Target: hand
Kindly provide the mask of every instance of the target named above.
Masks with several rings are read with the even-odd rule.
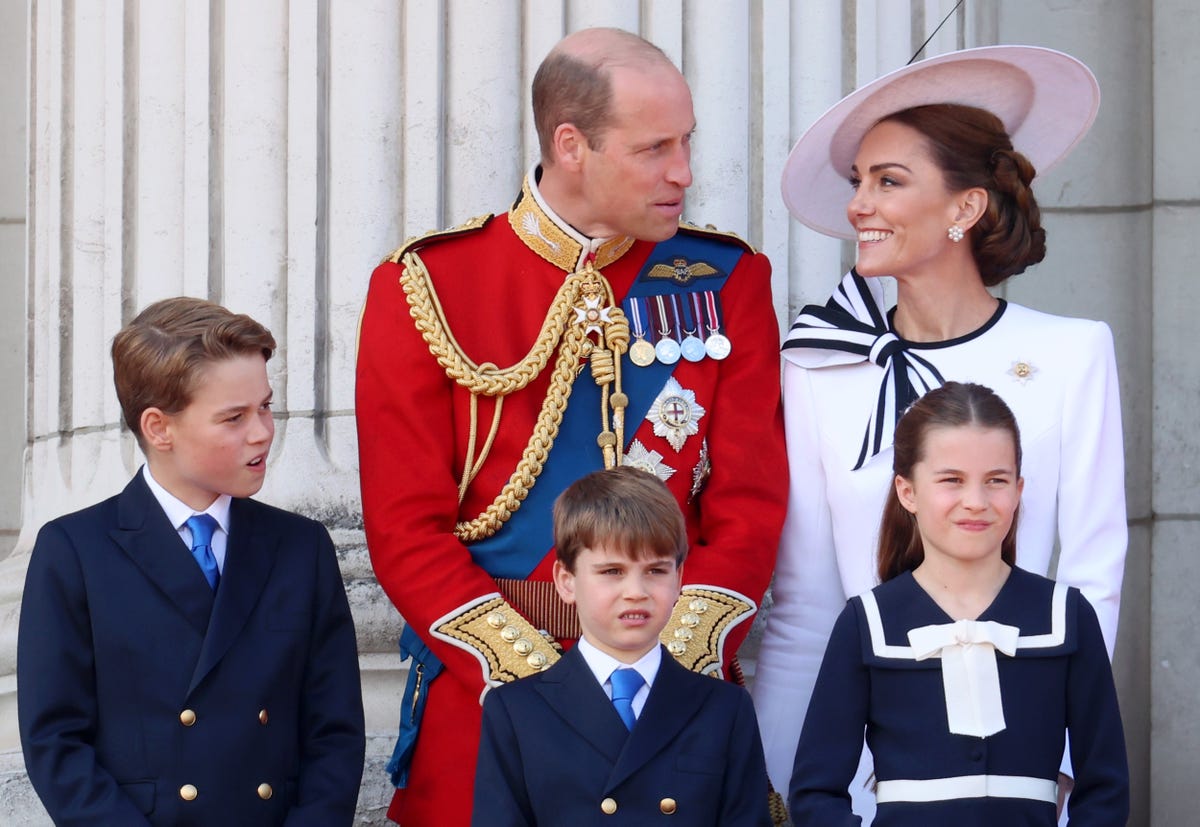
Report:
[[[1056,818],[1061,819],[1062,814],[1067,797],[1072,790],[1074,785],[1073,778],[1061,772],[1058,775],[1057,812]]]

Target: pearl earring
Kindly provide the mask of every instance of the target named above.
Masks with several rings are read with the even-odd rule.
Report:
[[[956,243],[961,241],[965,234],[963,229],[959,225],[955,224],[949,227],[947,233],[948,237],[951,241]]]

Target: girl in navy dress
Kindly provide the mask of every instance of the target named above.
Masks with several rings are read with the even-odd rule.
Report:
[[[1012,412],[996,394],[982,385],[949,382],[916,401],[895,427],[894,478],[880,530],[878,587],[850,600],[834,626],[802,731],[790,785],[789,804],[796,827],[858,825],[848,790],[859,763],[863,731],[875,759],[877,827],[961,825],[1008,827],[1056,824],[1056,779],[1067,742],[1075,774],[1068,823],[1075,825],[1125,825],[1129,811],[1128,776],[1123,735],[1111,669],[1095,612],[1078,590],[1014,567],[1016,526],[1022,487],[1020,436]]]

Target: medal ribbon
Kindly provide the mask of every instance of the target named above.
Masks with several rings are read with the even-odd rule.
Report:
[[[660,340],[672,335],[672,331],[668,319],[663,295],[658,295],[654,297],[657,309],[657,318],[656,331],[659,335]]]
[[[634,297],[626,299],[625,305],[633,324],[635,338],[640,340],[645,338],[645,332],[642,319],[641,299]]]
[[[714,291],[705,291],[704,294],[708,320],[707,326],[710,334],[719,332],[721,326],[721,320],[722,316],[719,304],[719,297]]]
[[[672,312],[674,323],[674,337],[677,343],[681,343],[684,337],[684,332],[682,328],[679,305],[678,296],[674,294],[670,296],[671,300]]]

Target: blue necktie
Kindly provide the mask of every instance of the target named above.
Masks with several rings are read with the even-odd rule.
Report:
[[[631,731],[636,720],[632,707],[633,698],[644,682],[640,673],[633,669],[627,668],[621,668],[616,670],[611,674],[612,696],[613,705],[627,728]]]
[[[191,531],[192,539],[191,552],[201,569],[211,588],[216,589],[220,578],[220,574],[215,556],[212,549],[211,542],[214,531],[217,526],[217,521],[209,514],[198,514],[187,519],[186,524]]]

